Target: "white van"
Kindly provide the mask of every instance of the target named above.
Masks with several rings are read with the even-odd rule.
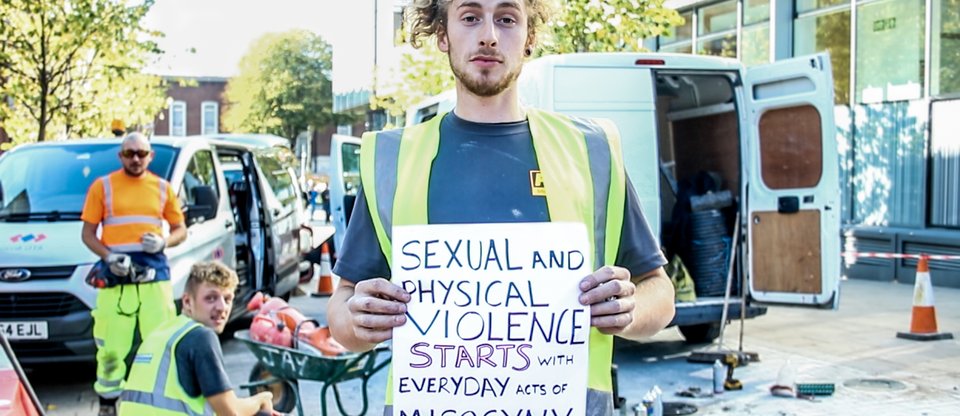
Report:
[[[697,289],[696,301],[677,301],[675,324],[689,342],[709,342],[718,336],[729,270],[733,264],[732,294],[728,316],[735,319],[742,314],[749,319],[767,312],[758,302],[836,308],[839,302],[840,250],[838,159],[833,112],[833,85],[829,57],[823,53],[749,68],[732,59],[678,54],[586,53],[542,57],[526,64],[518,82],[521,100],[525,105],[572,115],[610,119],[618,125],[622,139],[625,165],[647,219],[668,253],[678,253],[691,273]],[[448,93],[428,100],[408,110],[408,124],[416,124],[454,107],[454,96]],[[340,139],[330,153],[336,155],[358,153],[359,141]],[[744,282],[746,296],[741,295],[740,282]]]
[[[94,360],[95,351],[90,310],[95,306],[97,291],[84,282],[97,258],[81,241],[81,212],[86,193],[92,181],[121,167],[117,155],[121,142],[116,139],[94,139],[22,144],[0,156],[0,330],[6,334],[22,363]],[[310,246],[302,231],[303,203],[294,168],[295,156],[288,148],[199,137],[152,137],[151,144],[155,154],[149,170],[172,183],[183,208],[188,236],[182,244],[164,250],[169,260],[175,299],[180,297],[191,266],[197,261],[216,259],[237,270],[240,281],[231,319],[245,313],[245,303],[257,290],[283,296],[293,290],[299,281],[301,256]]]

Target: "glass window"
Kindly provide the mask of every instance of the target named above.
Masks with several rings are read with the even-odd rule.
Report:
[[[697,9],[698,23],[698,35],[705,35],[722,32],[728,30],[732,30],[736,28],[736,21],[737,5],[735,1],[727,1]]]
[[[743,0],[743,25],[746,26],[756,23],[768,21],[770,14],[770,0]]]
[[[270,150],[256,155],[257,162],[274,196],[278,202],[284,206],[289,206],[297,199],[297,193],[294,180],[288,165],[281,162],[288,161],[292,157],[292,153],[278,150]]]
[[[218,124],[219,113],[218,108],[219,106],[217,102],[209,101],[202,102],[202,111],[201,115],[202,121],[202,125],[201,134],[215,134],[219,133],[218,128]]]
[[[839,104],[849,104],[850,60],[850,10],[844,10],[831,13],[800,17],[794,21],[794,56],[800,56],[825,51],[829,52],[833,71],[835,102]]]
[[[956,93],[960,92],[960,0],[933,0],[932,68],[931,91],[933,95]]]
[[[856,102],[867,103],[908,100],[922,97],[924,64],[924,0],[883,0],[857,6],[857,40],[858,44],[856,54]]]
[[[838,5],[849,4],[849,0],[797,0],[796,7],[797,13],[802,13],[815,10],[827,8]]]
[[[680,15],[685,21],[682,25],[671,28],[671,33],[668,37],[667,35],[660,36],[660,45],[666,45],[678,42],[690,41],[692,38],[692,33],[693,11],[681,12]]]
[[[692,42],[683,42],[660,47],[659,52],[677,53],[681,53],[692,54]]]
[[[360,186],[360,146],[355,144],[348,143],[344,143],[341,149],[341,162],[343,166],[342,172],[346,195],[355,195]]]
[[[0,217],[11,214],[33,214],[58,211],[63,215],[71,214],[78,215],[82,210],[88,188],[94,180],[120,168],[118,153],[121,145],[117,144],[54,144],[30,147],[22,147],[9,151],[0,160]],[[173,148],[155,144],[153,159],[148,169],[161,178],[169,178],[170,172],[176,152]]]
[[[933,101],[931,111],[931,128],[930,151],[931,166],[930,201],[930,224],[937,226],[960,227],[960,140],[956,140],[956,133],[960,128],[960,123],[955,115],[960,114],[960,99],[950,101]]]
[[[210,151],[204,150],[196,153],[191,160],[187,168],[180,188],[179,197],[183,206],[195,205],[196,201],[196,189],[202,186],[211,187],[215,194],[219,199],[219,191],[217,179],[214,166],[213,157]]]
[[[763,23],[744,28],[741,38],[742,45],[741,48],[741,61],[747,65],[752,65],[766,63],[770,61],[769,56],[770,52],[769,37],[769,23]]]
[[[732,33],[718,37],[711,37],[706,39],[698,40],[697,47],[698,54],[735,58],[737,53],[736,42],[736,35]]]
[[[170,119],[169,134],[172,136],[186,136],[186,103],[182,101],[174,101],[171,105],[169,112],[170,112]]]

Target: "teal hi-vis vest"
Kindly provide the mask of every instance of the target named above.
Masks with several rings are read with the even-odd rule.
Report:
[[[201,325],[187,316],[181,315],[158,327],[143,343],[134,359],[129,376],[124,386],[119,409],[119,415],[155,415],[159,416],[174,415],[212,415],[213,413],[206,405],[206,399],[202,396],[190,397],[179,383],[175,351],[177,345],[184,336]]]
[[[593,247],[594,268],[614,264],[619,248],[625,200],[626,179],[618,130],[613,123],[605,120],[586,120],[533,109],[526,109],[537,160],[543,178],[550,221],[585,223]],[[429,181],[432,163],[438,152],[441,121],[445,114],[439,114],[428,122],[404,129],[364,134],[361,150],[361,180],[380,247],[389,263],[391,259],[391,231],[393,226],[427,224]],[[612,409],[611,369],[613,338],[594,329],[590,331],[587,415],[608,414]],[[392,375],[388,379],[386,404],[392,404]]]

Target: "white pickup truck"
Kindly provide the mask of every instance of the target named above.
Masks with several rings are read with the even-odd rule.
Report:
[[[93,361],[95,352],[90,311],[94,307],[97,291],[83,282],[97,258],[82,244],[80,213],[91,181],[121,167],[117,158],[120,143],[117,138],[63,141],[21,145],[0,156],[0,326],[22,362]],[[184,210],[189,235],[183,244],[167,249],[175,298],[179,300],[191,265],[200,260],[217,259],[238,271],[240,282],[231,319],[244,313],[247,299],[258,290],[284,297],[300,282],[304,254],[314,246],[305,227],[304,201],[294,168],[296,158],[289,148],[254,139],[195,137],[153,137],[150,142],[156,154],[149,170],[172,183]]]

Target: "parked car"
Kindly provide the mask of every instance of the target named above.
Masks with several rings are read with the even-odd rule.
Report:
[[[82,244],[80,215],[88,187],[95,179],[121,167],[117,158],[120,142],[115,139],[88,139],[20,145],[0,157],[0,325],[23,363],[59,361],[92,361],[95,355],[90,310],[94,307],[97,291],[84,282],[97,258]],[[155,154],[149,170],[172,183],[185,212],[188,237],[183,244],[167,249],[175,298],[179,299],[191,266],[197,261],[216,259],[237,270],[240,280],[231,320],[243,314],[247,300],[258,290],[284,297],[297,286],[302,250],[303,205],[291,162],[297,160],[288,149],[256,146],[200,137],[179,138],[155,137],[150,140]]]

